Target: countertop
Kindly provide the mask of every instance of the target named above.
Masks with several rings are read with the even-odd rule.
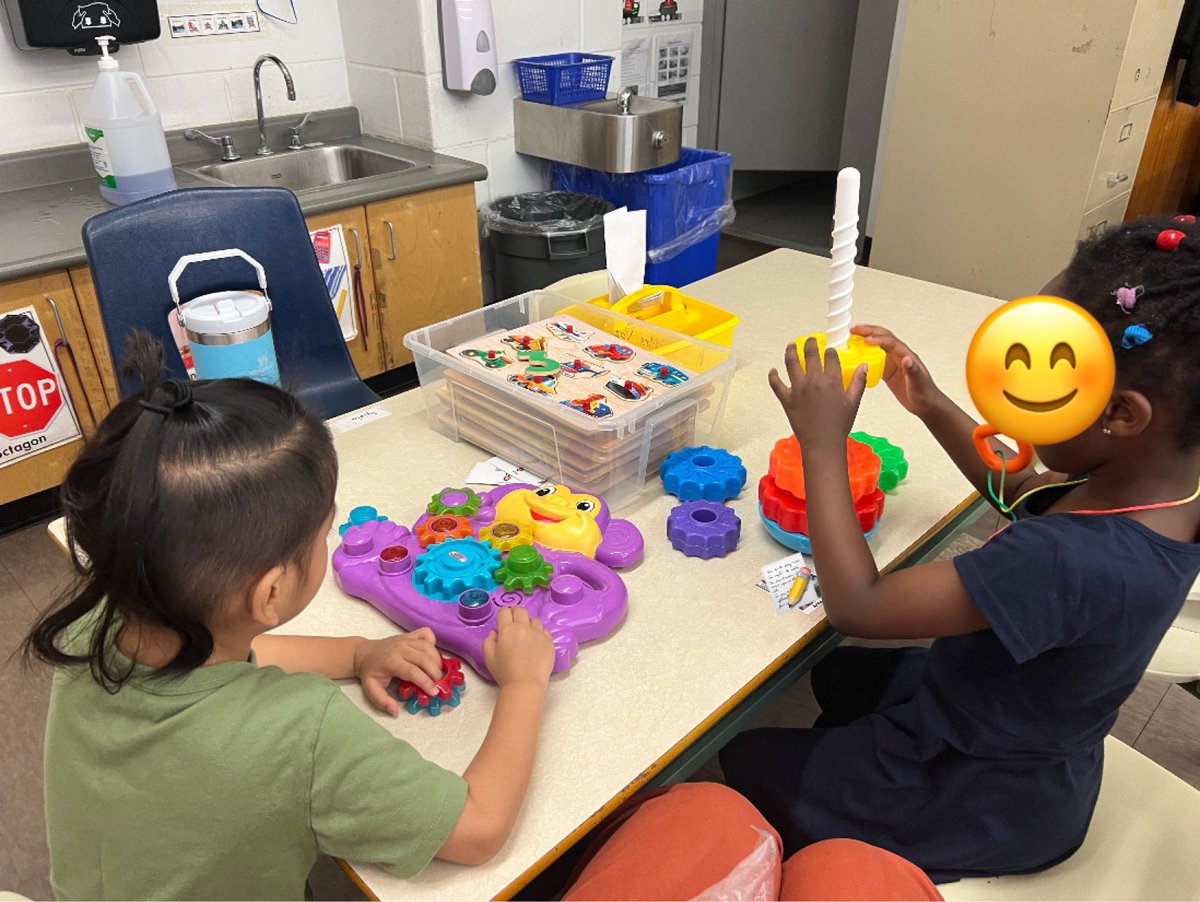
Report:
[[[474,869],[436,861],[413,879],[400,879],[371,864],[352,864],[360,879],[380,899],[481,899],[510,894],[535,870],[636,789],[795,653],[824,625],[821,612],[777,614],[767,594],[755,587],[762,566],[792,553],[770,539],[758,518],[756,489],[773,443],[790,429],[767,383],[767,369],[780,363],[786,338],[823,327],[830,260],[781,249],[694,284],[687,292],[740,315],[732,346],[738,357],[720,443],[741,457],[750,475],[745,490],[730,503],[742,520],[740,547],[726,557],[699,561],[672,550],[664,536],[664,520],[677,501],[652,481],[637,498],[613,512],[634,522],[646,537],[645,561],[621,575],[630,592],[627,619],[611,637],[584,645],[570,670],[552,678],[530,790],[512,835],[497,857]],[[470,444],[453,442],[428,428],[421,391],[410,391],[373,406],[385,414],[344,432],[356,413],[332,421],[340,468],[337,504],[342,512],[367,503],[400,522],[410,523],[437,490],[461,484],[472,464],[490,455]],[[890,495],[871,549],[881,569],[902,562],[916,544],[945,524],[975,494],[930,434],[881,384],[864,396],[855,428],[886,437],[902,447],[911,465],[907,479]],[[949,397],[973,412],[965,384],[964,357],[973,330],[999,303],[994,299],[861,267],[855,277],[855,320],[893,325],[911,342]],[[368,705],[356,681],[340,683],[348,698],[383,727],[444,767],[462,773],[481,743],[494,708],[496,689],[466,668],[467,692],[460,706],[441,716],[383,716]],[[384,637],[398,631],[381,613],[339,590],[330,571],[311,605],[279,633]],[[52,523],[51,533],[63,541],[62,520]],[[328,539],[331,553],[339,541],[335,530]]]
[[[0,157],[0,281],[86,263],[81,234],[83,223],[94,215],[116,208],[100,196],[86,147],[80,146]],[[487,178],[487,169],[480,164],[359,134],[357,110],[348,109],[315,113],[313,123],[304,133],[304,140],[354,145],[390,153],[426,167],[296,193],[304,214],[314,214]],[[219,149],[205,142],[186,142],[179,131],[167,134],[178,188],[211,187],[215,184],[185,170],[219,159]],[[244,158],[252,159],[257,136],[255,123],[205,127],[210,134],[234,134]],[[296,122],[295,116],[268,120],[268,136],[273,147],[286,147],[286,129]],[[9,184],[26,186],[3,191]]]

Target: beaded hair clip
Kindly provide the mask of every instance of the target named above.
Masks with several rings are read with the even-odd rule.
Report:
[[[1145,326],[1138,324],[1128,326],[1124,331],[1121,340],[1121,347],[1124,349],[1130,349],[1144,344],[1151,340],[1153,335]]]
[[[1110,293],[1116,300],[1117,304],[1126,315],[1132,313],[1134,307],[1144,292],[1144,286],[1140,285],[1136,286],[1131,286],[1127,283]]]

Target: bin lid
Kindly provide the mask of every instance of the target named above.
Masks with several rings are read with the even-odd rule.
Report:
[[[576,192],[549,191],[524,193],[502,198],[487,205],[481,211],[485,229],[508,234],[535,234],[572,233],[602,228],[604,214],[614,209],[613,204],[600,197]]]

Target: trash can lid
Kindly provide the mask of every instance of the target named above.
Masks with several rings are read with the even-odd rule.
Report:
[[[485,206],[481,212],[485,229],[510,234],[538,234],[580,232],[602,227],[604,214],[614,209],[613,205],[602,197],[574,192],[548,191],[523,193],[502,198]]]

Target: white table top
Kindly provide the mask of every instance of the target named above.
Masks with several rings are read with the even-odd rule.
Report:
[[[508,844],[492,861],[476,869],[435,862],[414,879],[401,880],[372,865],[353,864],[366,887],[379,898],[477,899],[515,891],[776,670],[820,629],[820,615],[777,614],[767,594],[756,588],[761,566],[792,553],[769,538],[757,517],[756,489],[773,442],[788,433],[788,425],[766,381],[767,370],[780,362],[788,338],[823,328],[829,261],[815,256],[781,249],[698,283],[688,293],[731,310],[742,318],[733,338],[739,363],[724,421],[723,446],[741,456],[750,474],[747,488],[732,504],[743,522],[740,548],[726,558],[703,561],[674,552],[665,539],[665,519],[676,500],[652,485],[615,514],[631,519],[646,535],[646,560],[624,577],[631,593],[627,620],[611,637],[583,647],[572,669],[552,679],[531,790]],[[419,392],[410,392],[376,405],[390,415],[335,436],[340,461],[339,512],[367,503],[400,522],[410,522],[438,489],[461,483],[472,464],[490,455],[466,443],[454,443],[428,429]],[[920,353],[946,392],[970,410],[963,371],[967,343],[980,321],[999,303],[994,299],[861,267],[856,276],[855,319],[890,325]],[[887,499],[882,525],[871,546],[881,567],[893,564],[964,505],[973,493],[934,440],[880,385],[864,397],[856,428],[886,437],[903,448],[911,466],[907,480]],[[362,710],[438,764],[462,772],[485,736],[496,690],[467,669],[468,691],[461,706],[444,716],[382,716],[369,707],[356,683],[347,682],[342,689]],[[309,608],[281,632],[382,637],[397,629],[369,605],[342,594],[330,575]]]

